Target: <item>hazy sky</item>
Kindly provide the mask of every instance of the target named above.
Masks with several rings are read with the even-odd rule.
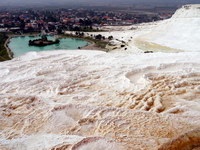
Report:
[[[6,6],[13,5],[39,5],[46,4],[44,5],[65,4],[86,4],[84,5],[91,4],[104,4],[108,3],[110,4],[115,3],[113,4],[122,3],[181,3],[200,3],[200,0],[0,0],[0,6],[3,6],[8,5]]]

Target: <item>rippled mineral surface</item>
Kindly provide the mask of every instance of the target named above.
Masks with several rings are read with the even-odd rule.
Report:
[[[54,51],[38,53],[31,52],[21,57],[16,58],[10,61],[0,63],[0,149],[5,150],[59,150],[63,149],[76,150],[111,150],[115,149],[124,150],[138,149],[155,150],[159,149],[164,150],[182,148],[192,149],[199,146],[200,136],[199,128],[200,124],[200,64],[199,60],[200,56],[199,52],[181,53],[124,54],[112,54],[95,51]]]

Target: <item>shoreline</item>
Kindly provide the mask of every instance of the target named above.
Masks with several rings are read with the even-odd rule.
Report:
[[[12,59],[14,58],[14,54],[11,49],[10,49],[8,45],[10,43],[10,39],[13,38],[9,36],[6,40],[4,44],[5,49],[6,48],[9,58]]]

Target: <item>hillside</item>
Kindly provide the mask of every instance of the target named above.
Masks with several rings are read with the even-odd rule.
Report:
[[[114,26],[107,27],[103,27],[103,30],[107,30],[109,32],[89,33],[94,35],[101,34],[106,37],[109,37],[111,34],[115,39],[109,43],[112,46],[108,46],[108,49],[113,52],[137,53],[146,51],[163,52],[178,52],[191,51],[195,51],[200,52],[200,26],[199,28],[200,22],[200,4],[195,5],[186,5],[177,10],[175,14],[169,19],[161,21],[148,23],[146,24],[141,24],[130,26],[112,27]],[[121,45],[125,45],[122,48]]]
[[[146,42],[168,47],[172,49],[175,49],[179,51],[200,51],[199,43],[200,39],[200,26],[199,28],[200,22],[200,5],[188,5],[184,6],[180,9],[173,15],[171,19],[164,21],[151,31],[151,32],[140,37],[141,40]]]

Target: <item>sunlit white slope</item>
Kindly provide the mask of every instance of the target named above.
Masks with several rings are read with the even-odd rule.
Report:
[[[140,38],[140,42],[146,43],[148,45],[154,44],[158,47],[161,46],[161,50],[162,50],[162,46],[168,47],[169,49],[173,49],[179,51],[200,51],[200,6],[199,4],[197,5],[188,5],[184,6],[178,10],[176,12],[172,17],[171,19],[162,22],[149,33],[141,36]]]
[[[59,150],[63,149],[68,150],[133,150],[137,149],[156,150],[164,144],[178,137],[173,144],[181,149],[185,145],[181,143],[187,143],[187,146],[193,147],[199,144],[200,136],[194,134],[200,123],[200,64],[199,60],[200,56],[199,52],[138,54],[113,54],[97,51],[53,51],[49,52],[32,52],[10,61],[0,63],[0,150],[15,150]],[[187,133],[189,131],[190,138],[182,138],[181,134]]]

